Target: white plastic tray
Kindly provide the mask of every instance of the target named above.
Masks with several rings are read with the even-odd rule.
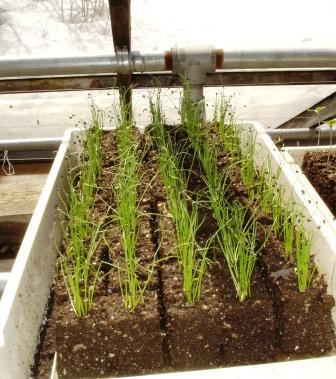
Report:
[[[10,274],[0,281],[3,285],[4,289],[0,303],[0,377],[6,379],[13,379],[28,378],[39,334],[39,329],[42,322],[54,275],[56,256],[56,245],[60,243],[62,237],[59,221],[59,213],[55,209],[62,206],[59,196],[59,191],[66,187],[66,177],[70,161],[73,167],[79,159],[81,133],[77,130],[70,130],[66,132],[55,159],[28,227]]]
[[[305,190],[315,202],[316,206],[323,216],[324,218],[324,223],[327,223],[333,230],[336,236],[336,220],[335,218],[325,203],[321,198],[301,169],[302,164],[305,153],[310,152],[329,152],[331,149],[331,152],[336,152],[336,146],[332,145],[330,150],[329,146],[317,146],[297,147],[293,147],[283,148],[281,151],[283,155],[285,160],[289,165],[291,169],[295,173]]]
[[[66,184],[66,175],[70,160],[74,166],[79,159],[82,133],[77,129],[67,131],[64,137],[22,244],[0,303],[0,377],[8,379],[26,378],[29,374],[29,368],[32,363],[39,330],[49,295],[49,291],[54,275],[56,255],[56,245],[62,240],[61,231],[55,210],[60,204],[58,193]],[[286,188],[286,196],[293,196],[294,200],[301,204],[307,217],[306,227],[317,233],[313,248],[316,255],[316,262],[320,269],[326,276],[329,292],[336,296],[336,278],[335,267],[336,237],[330,226],[323,224],[323,217],[314,204],[308,201],[308,197],[302,194],[302,185],[262,127],[255,122],[243,126],[248,141],[254,140],[257,145],[255,160],[258,167],[268,158],[275,172],[279,166],[283,168],[280,179]],[[336,356],[286,362],[207,370],[145,376],[140,378],[184,379],[191,378],[245,378],[253,379],[286,378],[304,375],[305,378],[335,378],[336,366]],[[336,320],[334,311],[332,319]]]

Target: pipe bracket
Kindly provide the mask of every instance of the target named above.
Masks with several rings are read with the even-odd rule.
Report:
[[[125,75],[129,74],[131,72],[130,69],[130,64],[129,53],[126,47],[119,47],[117,48],[116,49],[117,71],[118,74]]]

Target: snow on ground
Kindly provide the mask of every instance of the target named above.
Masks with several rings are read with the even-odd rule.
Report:
[[[317,3],[312,0],[284,0],[280,2],[272,0],[234,0],[210,0],[206,1],[182,0],[159,1],[155,0],[132,0],[132,49],[146,52],[166,50],[177,44],[181,46],[209,44],[221,48],[249,49],[273,47],[291,48],[300,47],[335,47],[334,32],[334,21],[336,14],[336,0],[321,0]],[[0,56],[5,57],[47,56],[85,54],[114,54],[106,0],[101,13],[96,15],[93,21],[83,22],[80,16],[80,0],[24,0],[20,1],[0,0]],[[88,92],[0,95],[0,138],[60,136],[66,128],[75,126],[77,119],[87,120],[90,115],[87,97]],[[226,95],[233,95],[238,118],[260,121],[268,127],[274,127],[336,90],[336,84],[321,86],[233,87],[223,90]],[[134,91],[135,118],[139,124],[145,124],[149,118],[144,97],[145,91]],[[162,92],[169,120],[176,120],[177,113],[176,109],[180,95],[179,90],[165,91]],[[106,110],[111,110],[113,101],[118,98],[115,91],[94,91],[95,102]],[[212,89],[206,88],[205,93],[210,112],[218,88]],[[71,17],[70,3],[73,7]],[[103,0],[95,2],[101,4]]]
[[[78,13],[80,6],[74,7],[72,23],[69,14],[69,10],[67,6],[70,2],[77,3],[73,0],[52,0],[48,1],[30,0],[17,1],[7,0],[0,0],[0,56],[18,56],[23,57],[29,55],[39,56],[85,54],[114,53],[111,31],[107,5],[105,4],[103,17],[95,17],[94,22],[81,23]],[[61,3],[64,3],[65,9],[62,13]],[[77,0],[78,3],[82,2]]]

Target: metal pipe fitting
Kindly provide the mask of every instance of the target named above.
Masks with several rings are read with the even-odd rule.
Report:
[[[188,70],[190,66],[195,66],[199,67],[202,73],[210,72],[214,72],[216,68],[216,51],[214,47],[210,46],[201,47],[181,48],[176,47],[172,49],[173,65],[173,73],[179,73],[184,72]]]
[[[121,47],[116,49],[117,69],[117,73],[122,75],[126,75],[130,73],[130,66],[129,57],[129,53],[126,47]]]
[[[203,98],[203,86],[206,82],[206,73],[214,73],[216,70],[216,51],[214,47],[209,46],[207,47],[180,48],[176,47],[172,49],[172,63],[173,73],[181,75],[185,80],[190,92],[190,97],[192,101],[197,102],[201,101]]]

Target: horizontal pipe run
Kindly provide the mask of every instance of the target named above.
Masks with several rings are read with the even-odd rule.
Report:
[[[136,52],[131,52],[127,58],[123,57],[122,61],[114,55],[82,56],[39,58],[34,57],[21,59],[9,58],[0,58],[0,78],[7,78],[53,76],[80,75],[114,74],[119,72],[121,63],[123,70],[127,69],[130,73],[137,72],[151,72],[174,71],[171,52],[143,54]],[[336,49],[302,49],[282,50],[278,49],[250,50],[229,50],[217,49],[215,52],[215,63],[216,69],[264,69],[295,68],[299,69],[308,68],[336,68]],[[186,56],[191,55],[195,56],[195,48],[188,49],[184,49]]]
[[[336,49],[265,49],[263,50],[224,50],[221,62],[221,69],[259,69],[296,68],[336,68]]]
[[[81,56],[61,57],[39,58],[10,59],[6,58],[0,59],[0,77],[37,77],[46,76],[69,75],[76,75],[102,73],[112,73],[117,72],[117,61],[115,56],[102,55],[100,56]]]
[[[46,150],[57,150],[62,141],[62,138],[41,138],[39,139],[22,139],[4,140],[0,140],[0,152],[7,151],[23,151]]]
[[[115,55],[100,55],[96,56],[81,56],[61,57],[39,58],[10,59],[4,58],[0,59],[0,78],[30,77],[80,75],[107,74],[114,74],[118,72],[120,68],[120,62]],[[168,62],[165,55],[155,53],[142,55],[137,52],[131,52],[126,62],[122,62],[123,65],[127,65],[127,71],[132,72],[149,72],[166,71],[168,66]]]
[[[271,138],[275,139],[280,138],[286,140],[303,140],[316,139],[319,135],[320,130],[320,138],[329,138],[331,129],[327,128],[317,128],[313,129],[305,128],[294,128],[292,129],[276,129],[268,130],[267,133]],[[332,136],[335,137],[336,135],[336,127],[332,127]]]

